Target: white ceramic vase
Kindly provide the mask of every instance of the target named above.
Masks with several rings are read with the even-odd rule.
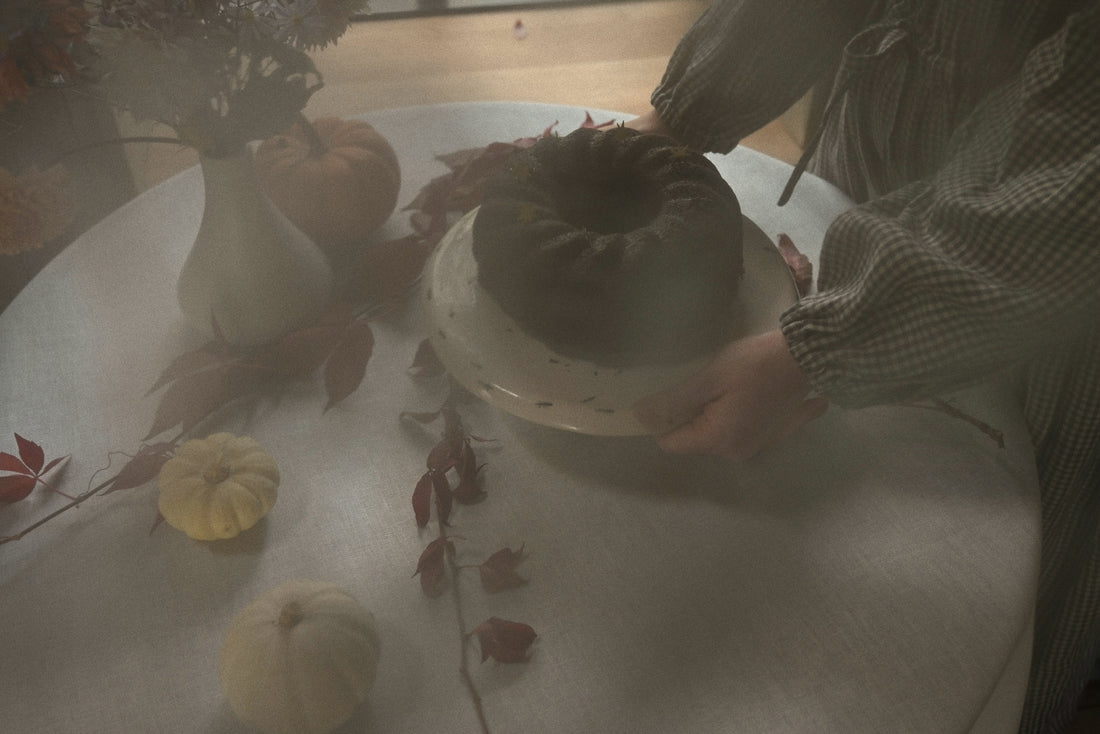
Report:
[[[228,342],[237,345],[255,345],[271,341],[318,318],[329,303],[333,285],[333,273],[323,252],[273,205],[261,189],[254,167],[252,150],[246,146],[233,155],[222,157],[199,156],[205,189],[205,206],[197,238],[180,274],[177,289],[178,301],[186,321],[202,332],[212,336],[214,322]]]

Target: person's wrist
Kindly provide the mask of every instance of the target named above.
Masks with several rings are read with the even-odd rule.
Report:
[[[781,330],[777,329],[762,336],[767,341],[767,351],[772,368],[782,387],[789,394],[805,397],[812,391],[812,385],[808,377],[792,354],[785,336]]]
[[[672,130],[664,121],[658,112],[655,108],[651,108],[637,117],[631,120],[624,122],[624,126],[639,131],[637,132],[660,134],[672,137],[677,137]]]

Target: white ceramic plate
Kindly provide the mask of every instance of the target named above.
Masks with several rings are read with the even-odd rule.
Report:
[[[619,436],[641,435],[648,433],[632,414],[631,408],[638,399],[667,388],[695,373],[708,361],[709,355],[684,364],[620,368],[609,368],[555,353],[542,343],[527,335],[479,284],[471,243],[475,209],[463,217],[441,241],[425,269],[422,293],[431,342],[445,367],[464,387],[499,408],[532,422],[592,435]],[[744,218],[744,275],[730,318],[740,325],[737,338],[776,329],[782,313],[797,300],[797,290],[782,255],[764,233],[748,219]]]

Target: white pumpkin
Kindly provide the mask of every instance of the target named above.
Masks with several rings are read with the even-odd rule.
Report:
[[[215,433],[205,438],[188,440],[162,467],[157,478],[160,489],[158,508],[167,523],[195,539],[208,540],[231,538],[251,527],[269,511],[275,502],[280,479],[277,465],[254,439],[227,433]]]
[[[227,632],[221,655],[220,678],[232,709],[242,721],[268,734],[327,734],[347,720],[365,699],[374,681],[379,654],[379,639],[372,613],[351,595],[333,584],[295,579],[261,595],[236,616]]]

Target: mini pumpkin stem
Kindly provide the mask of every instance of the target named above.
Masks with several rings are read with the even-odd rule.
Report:
[[[294,600],[289,602],[281,609],[278,620],[278,624],[280,628],[288,630],[292,628],[302,621],[305,615],[301,605],[298,601]]]
[[[298,116],[300,125],[310,145],[310,154],[318,158],[328,152],[328,147],[321,138],[316,129],[304,114],[299,112]]]
[[[213,486],[227,480],[232,473],[231,465],[220,460],[205,469],[202,476],[205,481]]]

